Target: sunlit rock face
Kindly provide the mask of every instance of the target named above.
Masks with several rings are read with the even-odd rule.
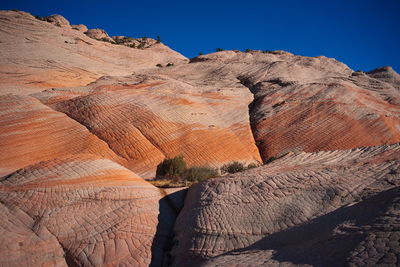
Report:
[[[41,20],[36,18],[30,14],[20,11],[0,11],[0,48],[1,52],[0,63],[0,94],[10,93],[17,94],[27,94],[44,90],[48,88],[72,86],[82,86],[94,81],[104,75],[128,75],[138,69],[155,67],[159,63],[165,65],[169,63],[178,64],[188,61],[185,57],[169,48],[161,43],[157,43],[145,49],[137,49],[92,39],[83,32],[84,28],[74,29],[64,17],[57,15],[46,17]]]
[[[213,89],[203,86],[192,86],[181,81],[160,76],[150,76],[134,75],[119,78],[105,77],[85,88],[72,88],[64,90],[51,90],[33,95],[44,103],[65,114],[84,125],[94,134],[107,143],[114,152],[128,162],[126,166],[143,177],[148,178],[154,177],[157,165],[166,157],[182,155],[190,166],[197,165],[207,165],[217,167],[232,161],[241,161],[247,163],[260,163],[261,159],[254,141],[249,123],[248,105],[252,100],[252,94],[245,88],[240,88],[237,92],[224,88]]]
[[[159,267],[163,261],[165,244],[169,242],[170,231],[176,215],[174,210],[165,199],[167,194],[148,183],[127,169],[109,160],[86,154],[71,156],[43,162],[27,167],[1,179],[0,184],[1,219],[0,230],[0,265],[5,266],[146,266],[152,263]]]
[[[61,15],[40,18],[21,11],[0,11],[0,243],[0,266],[183,266],[237,266],[312,265],[324,266],[351,265],[399,265],[399,208],[400,76],[389,66],[368,72],[354,71],[333,58],[297,56],[284,51],[262,52],[223,51],[188,59],[154,39],[110,36],[103,30],[88,30],[85,25],[72,25]],[[246,164],[267,162],[280,158],[267,165],[239,174],[205,181],[190,188],[184,205],[185,191],[159,190],[143,180],[154,178],[157,165],[165,158],[183,155],[189,166],[204,165],[215,167],[234,161]],[[183,205],[183,209],[176,224],[175,219]]]
[[[191,262],[195,264],[209,266],[253,266],[288,264],[286,265],[307,264],[329,266],[337,264],[368,264],[373,265],[386,262],[395,266],[400,261],[392,255],[399,255],[399,229],[400,149],[399,144],[386,146],[368,147],[350,150],[310,153],[290,154],[268,165],[224,178],[212,179],[193,186],[189,190],[184,207],[175,224],[175,239],[172,253],[174,266],[186,266]],[[182,229],[181,225],[192,225]],[[327,256],[321,258],[321,253]]]
[[[263,53],[257,52],[246,53],[229,51],[224,51],[192,59],[193,63],[176,67],[174,70],[166,68],[158,72],[193,83],[205,84],[216,87],[239,87],[238,83],[244,84],[254,95],[254,101],[249,105],[250,121],[256,143],[263,160],[283,155],[288,152],[332,150],[395,143],[400,141],[400,76],[390,66],[366,73],[354,72],[345,65],[333,59],[324,57],[307,57],[294,55],[286,52]]]
[[[56,111],[43,104],[35,98],[27,96],[4,95],[0,97],[0,146],[2,153],[0,153],[0,176],[6,175],[26,166],[41,161],[48,160],[72,154],[85,153],[89,153],[108,158],[121,164],[126,164],[125,160],[114,153],[105,142],[101,140],[96,136],[89,132],[87,128],[62,113]]]

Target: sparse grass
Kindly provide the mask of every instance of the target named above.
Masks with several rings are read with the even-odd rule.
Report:
[[[184,187],[188,187],[192,185],[193,183],[194,182],[182,181],[175,181],[168,179],[157,179],[155,180],[151,180],[147,182],[149,182],[153,185],[160,188],[169,188]]]
[[[184,172],[182,177],[184,181],[195,182],[199,182],[209,178],[211,178],[219,176],[218,170],[214,168],[205,166],[194,166],[189,168]]]
[[[222,166],[221,170],[226,173],[231,173],[231,174],[239,172],[246,170],[246,168],[244,164],[240,162],[236,161],[229,163]]]
[[[155,180],[148,181],[154,185],[154,186],[162,188],[175,187],[188,187],[197,182],[200,182],[208,179],[220,177],[221,173],[235,173],[243,171],[249,169],[254,168],[260,165],[256,163],[250,163],[246,168],[246,165],[240,162],[236,161],[226,164],[219,171],[219,169],[207,166],[194,166],[187,168],[183,156],[177,156],[173,158],[168,158],[163,161],[157,166],[156,176]]]
[[[247,167],[247,169],[250,169],[258,167],[258,165],[254,163],[250,163]]]

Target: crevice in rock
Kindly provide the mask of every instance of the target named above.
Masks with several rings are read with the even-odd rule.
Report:
[[[255,84],[251,82],[249,78],[245,76],[238,76],[237,78],[243,86],[244,86],[249,89],[249,90],[253,95],[253,100],[248,106],[249,120],[250,126],[255,144],[259,152],[260,156],[263,161],[263,164],[267,163],[267,160],[262,157],[261,145],[263,145],[263,141],[257,140],[255,134],[256,130],[255,125],[256,121],[255,121],[253,113],[254,109],[262,99],[263,98],[257,95],[257,94],[260,90],[261,86],[261,82],[259,82]]]

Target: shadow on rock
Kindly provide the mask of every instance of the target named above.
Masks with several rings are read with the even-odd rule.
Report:
[[[163,267],[170,266],[170,251],[172,246],[173,236],[173,230],[176,219],[180,212],[183,207],[184,202],[187,191],[187,189],[182,189],[178,191],[170,193],[166,191],[161,189],[165,195],[159,202],[159,209],[158,222],[156,234],[153,240],[152,247],[152,258],[151,262],[150,267]]]
[[[386,212],[392,209],[395,204],[399,201],[400,187],[385,191],[351,206],[343,207],[309,222],[268,236],[248,247],[229,252],[211,259],[211,265],[222,262],[226,264],[230,262],[221,259],[227,257],[240,261],[241,255],[243,260],[250,261],[255,260],[262,257],[266,259],[271,255],[271,263],[274,262],[298,264],[310,264],[313,266],[346,266],[352,259],[352,253],[356,247],[370,235],[374,235],[382,229],[390,228],[394,221],[386,221],[392,216],[387,216]]]

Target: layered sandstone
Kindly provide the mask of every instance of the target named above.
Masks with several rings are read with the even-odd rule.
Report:
[[[117,78],[106,77],[84,88],[72,88],[60,90],[50,90],[33,95],[59,112],[63,112],[89,129],[94,134],[107,143],[114,152],[128,161],[126,166],[143,177],[148,178],[154,178],[156,167],[165,157],[172,157],[182,154],[189,165],[208,165],[218,167],[231,161],[241,161],[247,163],[261,162],[257,148],[254,142],[249,124],[247,106],[252,100],[252,96],[246,88],[235,92],[230,88],[213,88],[205,86],[195,86],[163,76],[135,75]]]
[[[191,187],[186,198],[184,207],[175,224],[175,239],[172,254],[175,266],[183,266],[205,263],[208,258],[224,255],[208,261],[207,266],[242,266],[285,263],[290,265],[297,264],[315,264],[323,266],[355,262],[369,264],[385,263],[382,257],[389,257],[387,264],[398,264],[400,260],[392,255],[399,255],[399,214],[398,210],[400,181],[400,144],[387,146],[369,147],[353,150],[292,154],[261,167],[224,178],[211,179]],[[182,228],[181,225],[191,225],[191,228]],[[321,253],[326,253],[326,257],[320,257]],[[374,249],[379,254],[371,254]]]
[[[2,153],[0,153],[0,176],[6,175],[26,166],[34,163],[59,157],[71,154],[85,153],[89,153],[108,158],[118,163],[125,164],[125,160],[114,153],[103,140],[92,134],[83,126],[62,113],[56,111],[44,105],[34,98],[26,96],[6,95],[0,97],[0,146]]]
[[[176,64],[186,62],[186,58],[160,43],[145,49],[136,49],[96,40],[89,37],[81,31],[72,29],[66,19],[57,15],[51,17],[54,24],[38,19],[27,13],[20,11],[0,11],[0,94],[8,93],[25,94],[41,91],[48,88],[86,85],[104,75],[128,75],[138,69],[155,67],[158,63],[165,64],[170,62]],[[55,26],[58,22],[62,27]]]
[[[368,72],[355,71],[332,58],[298,56],[284,51],[264,52],[222,51],[189,60],[152,38],[109,37],[103,30],[89,30],[83,25],[72,25],[59,14],[39,19],[20,11],[0,11],[0,178],[0,266],[159,266],[171,264],[178,266],[198,265],[215,266],[295,265],[399,265],[399,215],[400,157],[400,75],[388,66]],[[168,195],[141,179],[154,178],[156,167],[164,158],[183,155],[190,166],[205,165],[216,167],[232,161],[251,163],[282,157],[268,165],[239,174],[206,181],[190,188],[183,210],[176,224],[172,258],[168,258],[175,216],[182,207],[185,190]]]
[[[265,162],[272,157],[277,157],[289,152],[332,150],[396,143],[400,141],[400,95],[399,86],[400,76],[390,66],[365,73],[353,71],[345,65],[333,59],[324,57],[304,57],[281,51],[270,53],[265,53],[254,51],[250,53],[224,51],[192,59],[190,64],[182,65],[172,69],[168,68],[157,70],[157,72],[191,84],[205,85],[216,88],[230,87],[237,91],[247,88],[254,94],[254,100],[249,107],[250,121],[254,136],[262,158]]]
[[[159,267],[163,262],[165,246],[168,246],[170,231],[176,215],[165,193],[154,187],[130,171],[112,161],[91,155],[80,154],[72,157],[63,157],[56,160],[45,161],[22,169],[0,180],[1,223],[0,230],[0,266],[147,266],[151,263]]]

